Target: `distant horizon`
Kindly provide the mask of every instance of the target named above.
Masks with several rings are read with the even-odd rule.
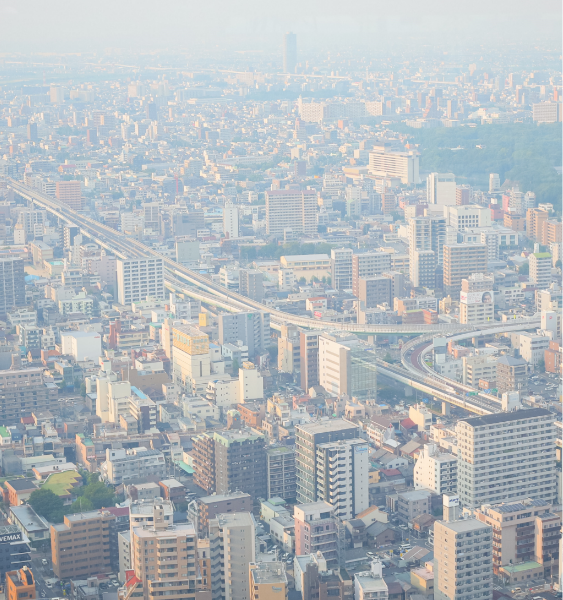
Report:
[[[454,8],[443,0],[421,3],[410,0],[391,3],[356,2],[353,9],[334,1],[310,0],[306,3],[289,0],[277,8],[252,0],[236,3],[214,0],[203,5],[180,0],[162,0],[157,4],[143,0],[133,2],[97,0],[85,12],[83,4],[64,0],[52,0],[40,3],[35,0],[1,0],[0,15],[4,25],[0,53],[22,53],[102,52],[107,48],[121,48],[126,52],[182,51],[199,52],[272,52],[281,47],[283,33],[290,30],[297,35],[300,49],[307,52],[352,50],[357,51],[415,53],[425,46],[440,52],[466,52],[476,45],[485,55],[493,48],[506,46],[518,51],[539,46],[561,52],[562,11],[560,2],[541,0],[534,3],[532,11],[528,3],[499,0],[491,4],[483,1],[457,3]]]

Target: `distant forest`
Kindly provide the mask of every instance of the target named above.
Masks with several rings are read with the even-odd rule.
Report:
[[[488,190],[488,173],[499,173],[501,184],[507,179],[520,185],[520,191],[535,191],[538,202],[551,202],[557,213],[561,214],[562,176],[554,167],[562,167],[562,129],[560,123],[549,124],[515,123],[493,125],[478,125],[474,128],[468,127],[421,129],[412,129],[403,124],[391,125],[394,130],[411,135],[414,143],[419,144],[421,172],[453,172],[459,184],[465,183],[482,190]],[[460,147],[464,149],[451,150]]]

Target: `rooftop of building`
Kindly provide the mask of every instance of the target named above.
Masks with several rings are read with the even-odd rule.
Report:
[[[536,562],[532,561],[527,561],[521,563],[510,565],[504,565],[501,567],[506,573],[514,574],[534,569],[538,569],[542,568],[543,569],[542,565]]]
[[[531,507],[546,507],[551,505],[547,502],[540,499],[529,499],[524,502],[515,503],[507,504],[500,504],[482,507],[482,509],[486,508],[490,510],[495,511],[499,513],[507,513],[523,511],[528,509]]]
[[[266,562],[264,563],[259,563],[252,569],[253,563],[251,563],[251,569],[250,573],[255,585],[264,584],[287,584],[287,579],[284,562]]]
[[[356,424],[346,421],[343,419],[327,419],[309,423],[296,425],[296,430],[301,430],[307,433],[314,434],[318,434],[338,431],[342,430],[359,429]]]
[[[198,499],[199,503],[208,504],[220,502],[227,501],[234,499],[246,497],[247,499],[252,497],[248,494],[240,491],[236,491],[228,494],[218,494],[202,497]]]
[[[232,443],[239,442],[264,440],[264,436],[260,434],[252,433],[248,430],[222,430],[224,431],[214,433],[214,439],[223,445],[228,446]]]
[[[10,507],[10,511],[14,514],[15,518],[21,523],[27,532],[31,533],[31,532],[48,530],[49,526],[39,515],[38,516],[30,505],[23,505],[19,506]]]
[[[461,519],[450,521],[437,521],[452,531],[456,533],[461,533],[470,532],[475,530],[482,529],[487,526],[481,521],[479,521],[473,518],[467,519]]]
[[[473,427],[478,427],[490,425],[495,425],[507,422],[536,418],[540,417],[553,416],[551,412],[545,409],[539,408],[532,409],[522,409],[511,412],[503,412],[466,419],[463,421]]]
[[[36,489],[37,487],[32,479],[26,478],[22,478],[18,479],[11,479],[5,482],[8,485],[17,492],[21,492]]]

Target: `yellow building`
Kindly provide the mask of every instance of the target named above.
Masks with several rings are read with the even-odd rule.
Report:
[[[412,569],[410,573],[410,581],[413,586],[424,594],[434,594],[434,574],[431,568],[431,563],[427,562],[425,567]]]
[[[303,276],[308,283],[314,277],[320,280],[324,277],[331,277],[331,262],[330,257],[326,254],[313,254],[309,255],[304,255],[282,256],[280,259],[280,265],[281,269],[293,269],[295,280],[299,281]]]
[[[251,600],[283,600],[287,598],[288,588],[288,582],[285,570],[285,566],[283,562],[264,562],[260,563],[249,563],[250,585],[250,596]]]

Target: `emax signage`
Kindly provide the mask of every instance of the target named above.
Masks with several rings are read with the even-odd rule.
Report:
[[[0,543],[12,542],[17,541],[21,541],[22,539],[22,534],[20,533],[15,533],[11,534],[8,534],[0,535]]]

